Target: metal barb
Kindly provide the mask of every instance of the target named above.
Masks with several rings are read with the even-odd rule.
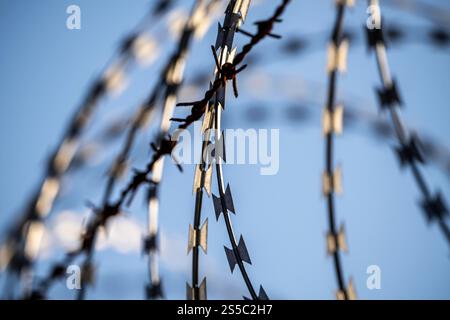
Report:
[[[323,130],[325,137],[325,170],[322,176],[323,189],[323,193],[326,199],[327,206],[329,230],[327,234],[327,251],[333,257],[334,266],[338,288],[338,299],[342,298],[346,300],[350,298],[344,286],[344,274],[341,262],[340,250],[347,250],[343,228],[338,232],[336,232],[335,194],[342,193],[342,179],[341,168],[334,168],[334,154],[333,156],[335,134],[340,134],[343,129],[343,107],[336,104],[337,81],[338,73],[344,73],[347,69],[347,59],[349,44],[343,29],[345,10],[346,6],[353,5],[353,1],[345,0],[338,0],[336,3],[336,13],[334,25],[330,38],[330,42],[328,48],[328,59],[327,63],[328,81],[328,93],[323,120]]]
[[[414,180],[422,195],[422,200],[420,204],[426,215],[428,221],[436,220],[439,224],[441,230],[447,242],[450,246],[450,234],[448,225],[444,219],[445,219],[447,209],[440,193],[432,197],[429,187],[426,183],[425,178],[419,168],[419,164],[424,164],[424,158],[421,152],[416,136],[407,131],[403,124],[398,108],[401,103],[395,80],[391,77],[385,42],[383,37],[371,35],[368,31],[368,41],[370,48],[374,51],[383,88],[377,91],[380,99],[380,104],[382,108],[388,107],[398,142],[400,146],[395,150],[400,160],[401,167],[409,167],[413,173]],[[372,6],[376,6],[381,16],[381,12],[378,0],[368,0],[368,4]]]

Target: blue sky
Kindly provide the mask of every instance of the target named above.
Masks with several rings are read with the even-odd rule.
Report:
[[[320,192],[320,178],[324,163],[324,145],[320,125],[320,111],[325,101],[326,49],[288,59],[276,53],[279,42],[269,39],[256,48],[256,52],[275,62],[262,66],[251,66],[240,76],[241,92],[239,99],[230,98],[224,115],[226,128],[274,128],[280,130],[280,170],[276,176],[260,176],[258,165],[225,165],[225,176],[232,188],[237,215],[232,217],[237,235],[243,234],[253,262],[247,269],[256,286],[262,284],[271,298],[300,299],[333,299],[336,286],[331,259],[326,256],[325,234],[327,230],[326,207]],[[43,165],[90,82],[108,61],[120,38],[128,32],[145,13],[150,0],[103,0],[89,1],[42,0],[38,1],[2,0],[0,4],[0,35],[3,44],[0,54],[0,143],[2,150],[0,161],[0,226],[3,231],[22,208],[43,174]],[[360,132],[350,130],[336,140],[336,160],[343,168],[345,193],[337,199],[337,221],[345,223],[350,253],[342,255],[346,279],[353,277],[358,297],[365,299],[450,299],[449,249],[436,226],[429,226],[417,205],[419,194],[408,171],[400,171],[390,143],[377,141]],[[448,49],[438,49],[417,41],[394,47],[389,52],[392,70],[396,77],[406,106],[402,112],[406,123],[419,132],[437,138],[445,146],[450,145],[449,108],[450,61]],[[168,298],[184,298],[185,283],[190,277],[190,256],[186,255],[188,225],[193,220],[194,198],[192,194],[193,166],[186,166],[183,174],[167,165],[161,196],[161,230],[169,252],[162,251],[162,275]],[[97,256],[99,271],[96,285],[89,293],[88,298],[139,299],[143,297],[143,284],[147,279],[145,258],[138,252],[123,254],[114,250],[102,250]],[[239,298],[247,293],[239,273],[230,274],[223,247],[229,245],[223,220],[215,222],[211,199],[206,199],[203,209],[204,217],[209,217],[209,250],[207,256],[201,256],[201,274],[207,275],[210,298]],[[359,44],[350,51],[348,73],[338,80],[339,98],[357,109],[378,114],[373,89],[379,82],[374,56],[367,54],[365,46]],[[120,143],[113,143],[97,164],[70,175],[63,195],[50,218],[50,226],[61,211],[70,210],[82,214],[86,200],[98,201],[104,184],[105,172]],[[86,141],[112,117],[130,115],[148,93],[164,61],[164,53],[154,65],[146,68],[138,68],[129,75],[128,88],[121,96],[104,99],[86,136]],[[334,17],[332,1],[295,1],[284,16],[284,22],[276,27],[276,32],[285,36],[330,31]],[[186,71],[188,80],[198,72],[214,69],[209,47],[214,42],[216,29],[212,28],[201,42],[196,43]],[[283,120],[283,113],[289,104],[300,103],[297,91],[306,91],[315,115],[306,123],[293,123]],[[433,26],[428,20],[387,7],[384,11],[387,20],[426,29]],[[441,191],[450,200],[450,181],[441,171],[432,166],[424,169],[431,186]],[[148,143],[152,135],[147,132],[140,137],[132,156],[136,167],[142,167],[149,154]],[[360,2],[346,17],[346,25],[361,31],[366,19],[365,1]],[[82,13],[82,30],[66,30],[66,7],[72,4],[80,5]],[[366,267],[375,264],[381,267],[382,273],[382,290],[366,289]],[[265,0],[251,8],[248,18],[249,23],[269,16],[277,2]],[[249,122],[243,115],[247,109],[256,106],[270,107],[270,119],[260,123]],[[174,39],[164,36],[165,24],[161,23],[153,30],[165,53],[171,50]],[[138,198],[128,215],[138,223],[145,223],[145,210]],[[73,294],[60,285],[52,292],[55,297],[71,298]],[[253,79],[269,80],[269,91],[251,85]],[[40,273],[59,255],[55,254],[38,263]],[[450,10],[448,1],[427,1]],[[191,1],[183,1],[183,6],[188,11]],[[247,40],[239,35],[237,45]]]

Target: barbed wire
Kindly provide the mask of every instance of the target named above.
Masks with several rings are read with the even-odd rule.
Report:
[[[419,134],[424,151],[426,150],[425,155],[431,162],[436,164],[447,176],[450,176],[450,152],[445,149],[443,144],[434,137],[425,137]],[[373,114],[358,114],[362,117],[360,121],[368,121],[374,135],[380,138],[390,138],[393,132],[387,124],[378,117],[374,118]],[[118,120],[114,121],[101,132],[98,139],[104,140],[106,136],[112,138],[116,137],[116,132],[131,120],[121,118]],[[292,81],[305,83],[305,79],[301,78],[287,79],[279,78],[275,81],[270,77],[266,77],[264,81],[270,81],[271,85],[275,91],[280,91]],[[197,73],[192,77],[187,85],[191,89],[195,90],[208,79],[208,72],[202,71],[197,71]],[[278,59],[263,61],[259,58],[255,59],[255,53],[252,53],[248,58],[251,62],[251,69],[260,66],[262,67],[280,60]],[[292,51],[286,47],[290,47],[290,42],[296,42],[298,38],[294,36],[290,36],[282,45],[280,49],[293,57],[296,50]],[[306,101],[297,101],[303,106],[313,103],[316,104],[315,97],[309,96],[300,97]],[[316,39],[324,33],[322,32],[306,35],[301,39]],[[349,112],[354,116],[358,116],[355,112],[361,113],[357,109],[349,110],[347,105],[344,117],[350,116]],[[308,89],[314,91],[323,91],[322,86],[318,87],[316,83],[312,84],[310,80],[306,85],[314,85],[314,88]],[[353,48],[357,30],[361,31],[361,28],[356,28],[349,37],[352,41]],[[255,117],[264,117],[261,112],[269,112],[265,110],[257,110],[253,108],[255,112]],[[248,92],[257,98],[261,95],[261,89]],[[389,39],[389,32],[383,32],[383,36],[384,40]],[[290,122],[295,122],[296,118],[285,118]],[[308,112],[305,107],[297,112]],[[344,32],[347,36],[349,30],[344,28]],[[90,158],[85,158],[78,161],[86,161]],[[393,42],[389,41],[390,49]],[[248,112],[245,116],[252,117]],[[384,23],[383,30],[387,26]],[[321,41],[316,44],[320,46]],[[403,24],[402,28],[406,28]],[[350,122],[346,121],[347,125]],[[268,110],[272,112],[275,110]]]
[[[181,122],[177,129],[185,129],[204,115],[210,100],[216,95],[218,95],[220,90],[226,86],[226,81],[231,80],[235,83],[237,74],[246,67],[238,67],[238,66],[255,45],[270,34],[272,26],[282,12],[289,1],[285,0],[282,5],[278,8],[273,18],[262,22],[258,23],[258,30],[257,34],[253,36],[249,44],[245,45],[242,51],[234,57],[233,62],[225,62],[218,70],[218,76],[210,86],[210,89],[206,91],[203,99],[198,101],[185,103],[178,103],[177,106],[192,106],[190,115],[185,118],[172,118],[172,121]],[[235,30],[242,15],[234,12],[247,12],[249,2],[245,1],[231,0],[226,11],[226,18],[231,20],[224,22],[224,27],[222,27],[222,36],[232,39],[234,32],[230,33],[230,30]],[[242,258],[239,254],[242,254],[245,245],[241,237],[240,245],[237,245],[232,232],[231,222],[228,217],[227,229],[234,249],[227,252],[232,251],[234,255],[248,287],[253,288],[246,273]],[[151,172],[155,161],[164,155],[170,155],[177,143],[169,137],[169,139],[162,139],[159,149],[154,144],[153,148],[155,152],[152,160],[148,165],[146,170],[147,174]],[[259,298],[264,298],[267,296],[261,287]],[[258,298],[254,290],[249,289],[254,299]],[[228,214],[226,207],[223,207],[224,215],[227,218]],[[235,96],[237,94],[237,86],[234,85]],[[127,196],[126,188],[122,194]],[[227,199],[228,208],[231,208],[230,203]],[[228,188],[227,195],[231,195]],[[228,22],[230,27],[226,29]],[[206,281],[203,286],[206,288]],[[227,254],[228,258],[232,255]],[[241,249],[239,253],[238,248]]]
[[[212,1],[209,5],[204,7],[205,2],[203,0],[195,1],[194,7],[182,31],[180,39],[177,48],[164,69],[157,84],[151,94],[147,102],[138,114],[126,141],[122,152],[119,156],[113,169],[113,173],[109,179],[103,202],[103,206],[107,205],[110,199],[117,175],[120,171],[128,157],[129,151],[136,135],[136,131],[142,126],[142,119],[145,120],[154,108],[159,96],[164,92],[164,107],[160,127],[159,137],[163,137],[168,132],[178,89],[182,81],[186,56],[193,35],[202,24],[208,23],[206,18],[209,14],[208,10],[216,3],[216,0]],[[163,166],[163,159],[159,159],[154,166],[152,183],[149,187],[148,207],[149,209],[149,234],[144,240],[144,252],[149,255],[149,271],[151,283],[146,289],[147,298],[158,298],[162,297],[162,292],[157,263],[157,225],[151,222],[157,221],[157,205],[158,201],[157,194],[158,188],[161,178]],[[87,287],[87,283],[82,285],[81,289],[79,292],[79,298],[83,299]],[[88,249],[89,254],[85,262],[92,265],[92,249]],[[150,213],[150,206],[154,210]],[[132,201],[133,193],[129,201]]]
[[[343,121],[344,107],[341,105],[336,106],[337,77],[339,73],[345,72],[347,68],[347,56],[349,41],[343,32],[344,18],[346,6],[353,6],[353,0],[336,0],[336,15],[328,49],[328,63],[327,67],[328,75],[328,88],[327,99],[323,117],[323,132],[326,140],[325,149],[325,170],[322,177],[323,190],[323,194],[326,198],[328,215],[329,230],[327,234],[327,251],[333,258],[335,272],[338,285],[338,290],[336,296],[338,300],[352,300],[356,298],[352,279],[346,287],[340,252],[348,250],[345,238],[345,230],[342,224],[338,231],[336,225],[335,195],[342,193],[342,188],[341,167],[334,167],[334,139],[335,135],[341,134],[343,130]]]
[[[207,17],[219,0],[212,0],[206,5],[204,0],[197,0],[193,9],[181,33],[178,45],[162,70],[159,79],[152,90],[149,96],[133,117],[125,140],[119,153],[113,162],[103,195],[102,206],[107,207],[118,179],[126,169],[128,158],[138,133],[145,125],[153,112],[161,95],[164,96],[164,105],[160,128],[160,136],[167,132],[169,125],[169,120],[183,76],[185,62],[192,38],[197,32],[204,34],[204,26],[209,24]],[[94,272],[93,259],[95,240],[97,232],[93,230],[91,239],[82,250],[86,253],[86,258],[83,263],[83,269],[89,276],[82,279],[82,285],[78,293],[78,299],[84,299],[88,283],[84,281],[92,281]],[[65,264],[72,262],[81,251],[68,253],[62,263],[57,263],[51,268],[49,275],[42,280],[33,294],[36,297],[44,297],[51,283],[64,273],[59,272]],[[158,295],[162,293],[156,279],[157,271],[153,270],[151,276],[153,287],[148,287],[146,291],[149,295],[153,294]],[[155,254],[157,249],[156,242],[151,237],[144,240],[145,252]],[[150,185],[151,194],[156,196],[156,189],[160,179]],[[94,217],[88,229],[94,228],[97,223],[96,217]],[[149,202],[155,201],[155,197],[150,197]],[[155,226],[151,226],[151,232],[153,233]],[[155,267],[155,263],[151,263],[151,267]],[[154,208],[154,203],[148,206]],[[158,165],[162,171],[162,165]]]
[[[152,45],[143,35],[143,31],[154,18],[160,18],[170,7],[173,0],[160,0],[154,6],[133,31],[122,39],[118,51],[104,69],[100,76],[93,82],[77,111],[72,118],[56,150],[47,161],[47,169],[41,184],[29,203],[22,218],[11,228],[5,242],[0,249],[2,251],[0,265],[2,269],[8,268],[11,272],[21,274],[25,272],[28,284],[32,282],[32,266],[39,250],[45,228],[44,226],[45,220],[51,211],[60,189],[63,176],[69,168],[78,147],[81,136],[84,130],[103,96],[112,91],[118,89],[123,79],[124,74],[134,60],[142,58],[151,51]]]
[[[203,119],[202,130],[203,137],[202,146],[202,153],[201,163],[197,165],[195,170],[193,191],[196,195],[195,202],[193,225],[189,225],[188,246],[188,254],[192,250],[192,285],[186,284],[186,296],[187,300],[207,300],[206,276],[199,285],[199,247],[201,247],[206,255],[207,251],[208,221],[207,218],[201,227],[201,214],[203,194],[203,187],[210,196],[211,192],[212,165],[207,163],[205,157],[207,148],[210,143],[211,130],[214,121],[213,114],[214,111],[210,104]]]
[[[151,159],[143,170],[134,170],[134,174],[125,187],[120,193],[117,201],[105,203],[102,208],[93,208],[95,213],[94,218],[87,227],[82,236],[82,241],[79,248],[67,254],[66,259],[61,263],[56,264],[51,270],[51,275],[56,275],[52,278],[57,278],[61,274],[53,271],[56,269],[60,270],[82,253],[88,253],[93,247],[93,243],[100,228],[104,227],[109,219],[120,214],[123,205],[130,205],[138,189],[145,185],[152,186],[156,183],[148,176],[152,174],[157,163],[163,156],[171,156],[174,149],[178,142],[177,138],[182,130],[187,128],[193,123],[202,117],[206,109],[208,102],[221,88],[225,86],[227,80],[233,80],[242,69],[236,67],[235,62],[223,66],[219,76],[212,85],[212,88],[205,93],[205,98],[199,101],[188,103],[179,103],[178,106],[192,106],[190,115],[183,119],[172,118],[171,120],[181,122],[175,131],[175,136],[168,135],[164,137],[158,137],[157,142],[150,143],[154,152]],[[242,61],[245,57],[257,43],[270,34],[270,28],[267,28],[267,24],[258,24],[258,32],[244,48],[242,52],[235,57]],[[82,273],[85,278],[81,281],[85,283],[92,279],[92,265],[88,263],[82,266]],[[177,163],[176,159],[172,157],[180,171],[182,170],[181,165]],[[233,19],[240,19],[239,15],[235,14]],[[232,0],[233,5],[239,0]],[[270,25],[274,24],[271,20]],[[283,2],[290,2],[286,0]]]
[[[211,196],[211,185],[213,166],[208,157],[208,149],[212,143],[211,138],[212,131],[214,124],[215,102],[213,96],[208,103],[208,107],[203,118],[202,131],[203,140],[202,143],[201,162],[195,168],[193,193],[196,193],[193,225],[189,225],[188,248],[188,254],[192,249],[192,285],[186,284],[186,296],[188,300],[207,300],[207,295],[206,276],[199,284],[199,247],[201,247],[206,255],[207,251],[208,220],[207,218],[201,227],[201,212],[203,200],[203,188],[207,191],[208,196]],[[250,0],[242,1],[230,1],[225,12],[225,16],[223,26],[219,24],[217,34],[215,46],[212,47],[216,64],[215,67],[215,80],[218,80],[221,76],[219,63],[217,62],[216,49],[220,48],[221,50],[232,47],[237,25],[244,22],[247,15],[250,4]]]
[[[293,124],[303,122],[308,124],[317,121],[311,117],[317,115],[316,107],[322,104],[322,92],[325,88],[318,83],[303,78],[297,75],[280,77],[276,75],[272,75],[263,79],[273,90],[288,95],[283,101],[285,108],[273,108],[266,102],[260,100],[266,92],[262,89],[247,91],[247,95],[259,102],[250,105],[246,108],[238,108],[239,114],[233,113],[233,115],[228,114],[227,119],[240,119],[251,122],[264,122],[270,119],[280,119],[287,124]],[[344,119],[346,130],[350,129],[354,131],[361,130],[372,138],[388,143],[396,137],[391,122],[382,118],[378,114],[362,109],[373,108],[372,103],[348,91],[342,102],[346,105]],[[428,163],[450,178],[450,149],[438,138],[414,127],[407,127],[407,131],[414,130],[415,134],[419,137],[424,151],[423,155]],[[129,123],[128,118],[120,118],[112,121],[99,135],[98,139],[102,139],[102,135],[107,135],[116,128],[123,128],[124,123]],[[190,90],[199,91],[200,78],[204,83],[207,77],[201,70],[184,86]],[[302,83],[303,87],[302,91],[294,93],[282,89],[288,88],[291,83]],[[85,156],[82,161],[88,161],[99,153],[87,151],[91,150],[86,146]],[[252,61],[249,67],[253,68],[261,63]],[[258,78],[262,76],[257,72]],[[251,76],[249,82],[253,81]]]
[[[223,172],[223,165],[222,161],[226,161],[224,145],[224,137],[221,131],[222,112],[225,107],[225,93],[226,85],[216,93],[214,104],[215,120],[214,149],[216,165],[216,174],[219,193],[219,197],[213,195],[213,203],[217,221],[222,213],[223,215],[228,235],[232,248],[224,247],[229,265],[232,273],[237,264],[252,300],[269,300],[268,296],[261,285],[257,294],[245,268],[244,262],[251,264],[251,260],[242,235],[237,243],[230,217],[230,212],[236,214],[229,184],[225,187]],[[231,17],[229,27],[223,29],[224,34],[219,38],[230,38],[229,43],[225,43],[220,50],[219,60],[216,54],[217,47],[213,48],[218,74],[227,72],[227,64],[233,64],[235,69],[242,62],[253,47],[265,37],[280,38],[280,36],[273,34],[272,30],[275,24],[281,22],[281,17],[291,0],[283,0],[276,9],[273,15],[269,19],[256,22],[257,30],[257,34],[251,34],[240,29],[236,21],[233,25]],[[233,31],[237,30],[251,38],[250,42],[243,47],[241,52],[235,55],[235,50],[230,50],[232,47]],[[233,89],[235,97],[239,96],[235,77],[233,79]],[[228,36],[224,33],[229,32]],[[245,66],[238,69],[242,70]]]
[[[388,61],[386,45],[385,46],[383,35],[381,11],[378,0],[368,0],[368,4],[377,8],[379,25],[375,25],[373,29],[367,28],[368,49],[375,51],[376,59],[382,85],[377,91],[380,106],[382,111],[389,111],[399,145],[395,150],[398,156],[401,168],[410,167],[415,181],[423,198],[420,203],[428,222],[432,222],[437,221],[441,230],[449,245],[450,245],[450,230],[445,220],[449,215],[449,211],[441,192],[432,193],[426,182],[424,175],[420,170],[419,166],[425,163],[421,143],[418,137],[413,133],[408,132],[404,126],[398,109],[402,104],[402,100],[395,80],[391,75]]]
[[[195,168],[194,189],[196,196],[194,226],[189,228],[188,252],[193,249],[192,272],[193,286],[187,285],[188,299],[206,299],[206,277],[199,286],[198,275],[199,263],[198,246],[207,251],[207,230],[208,220],[201,226],[201,212],[203,188],[211,195],[212,164],[205,161],[205,152],[214,143],[219,198],[213,195],[213,202],[217,220],[223,214],[232,249],[224,248],[231,271],[238,265],[252,299],[269,299],[262,286],[258,296],[245,269],[244,262],[252,264],[242,235],[237,243],[228,211],[235,212],[230,186],[225,187],[222,162],[226,160],[223,135],[221,130],[227,80],[231,80],[234,96],[238,96],[237,76],[247,65],[240,66],[253,47],[265,37],[279,38],[272,30],[290,1],[284,0],[268,20],[257,22],[258,30],[254,35],[238,28],[245,18],[251,0],[230,0],[223,27],[219,23],[219,28],[216,45],[212,47],[216,65],[215,79],[202,100],[188,103],[179,103],[178,106],[192,106],[190,115],[183,119],[172,117],[177,95],[183,76],[184,55],[195,30],[188,29],[189,21],[187,22],[177,50],[172,59],[178,54],[178,60],[169,62],[149,98],[139,110],[132,122],[121,151],[113,163],[100,208],[92,207],[94,216],[84,232],[80,248],[67,254],[63,261],[52,266],[50,274],[40,282],[39,288],[28,297],[43,298],[53,280],[63,277],[67,266],[82,254],[86,255],[82,268],[82,288],[80,298],[84,297],[87,286],[94,278],[93,254],[97,235],[110,218],[120,214],[124,205],[130,205],[139,187],[148,186],[148,235],[144,240],[144,250],[149,256],[150,284],[147,288],[147,298],[162,298],[161,281],[157,264],[158,208],[158,190],[162,178],[164,155],[173,156],[172,152],[177,144],[178,130],[173,136],[169,135],[170,120],[181,123],[177,129],[185,129],[203,117],[202,133],[207,134],[202,146],[202,163]],[[327,198],[330,231],[327,236],[328,252],[333,255],[339,290],[336,296],[340,299],[354,299],[355,295],[352,280],[345,289],[344,274],[340,260],[339,250],[347,250],[343,226],[337,231],[335,220],[334,196],[341,190],[341,170],[333,165],[334,137],[343,130],[343,107],[335,105],[337,74],[345,70],[349,39],[343,28],[345,6],[352,4],[354,0],[336,0],[337,15],[329,49],[328,64],[329,82],[327,103],[323,117],[323,129],[326,136],[326,169],[323,176],[323,191]],[[403,124],[396,108],[400,106],[401,100],[395,81],[390,75],[382,29],[368,30],[369,47],[375,50],[379,71],[384,86],[378,92],[382,109],[390,111],[394,130],[400,145],[396,150],[402,167],[410,167],[423,198],[421,205],[430,221],[437,221],[450,244],[450,232],[445,220],[448,215],[448,210],[440,193],[432,194],[418,166],[424,162],[423,146],[415,134],[410,133]],[[155,142],[151,144],[154,154],[144,170],[135,170],[132,179],[120,193],[118,200],[114,202],[110,200],[118,177],[125,169],[136,136],[152,112],[163,91],[164,106],[160,129]],[[251,41],[236,55],[236,49],[232,49],[235,31],[251,37]],[[42,233],[43,224],[34,217],[25,227],[35,233]],[[95,97],[96,102],[108,89],[102,88],[102,92]],[[59,184],[51,201],[51,207],[59,190]],[[368,0],[369,4],[378,6],[378,0]],[[75,153],[76,145],[71,153],[71,163]],[[214,131],[214,142],[211,141],[211,131]],[[102,79],[102,85],[108,87],[106,80]],[[68,163],[61,176],[68,169]],[[182,165],[176,163],[180,171]],[[81,132],[84,125],[77,130]],[[25,261],[24,266],[31,264]],[[213,3],[219,0],[209,0]],[[159,1],[163,3],[172,1]]]
[[[163,113],[160,126],[159,137],[163,137],[167,135],[170,127],[170,120],[173,115],[175,105],[179,89],[183,79],[183,73],[187,52],[192,38],[198,30],[205,31],[205,24],[209,25],[209,18],[213,12],[219,5],[219,0],[211,0],[207,3],[203,0],[197,3],[185,25],[179,44],[180,48],[175,53],[176,60],[172,67],[174,70],[178,70],[178,74],[174,72],[166,74],[167,80],[167,84],[163,101]],[[151,177],[155,185],[150,186],[148,192],[148,234],[144,241],[144,251],[149,255],[149,266],[150,284],[146,287],[147,298],[155,299],[164,297],[159,273],[158,258],[158,251],[159,249],[158,242],[159,189],[162,178],[164,163],[164,159],[162,158],[157,161]]]

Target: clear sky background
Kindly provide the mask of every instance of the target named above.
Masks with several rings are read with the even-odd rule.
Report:
[[[237,236],[243,233],[253,264],[247,268],[255,286],[262,284],[272,299],[333,299],[337,287],[331,258],[326,255],[325,234],[328,226],[325,202],[321,195],[321,174],[324,164],[324,142],[321,134],[320,115],[325,100],[326,70],[326,41],[321,35],[324,49],[288,58],[280,54],[279,48],[284,42],[269,39],[254,50],[268,65],[250,66],[240,77],[240,97],[236,100],[230,95],[225,113],[225,127],[230,128],[280,128],[280,170],[276,176],[261,176],[257,165],[225,165],[225,177],[232,189],[237,215],[232,217]],[[42,0],[38,1],[0,0],[0,131],[0,226],[3,232],[25,205],[25,201],[42,177],[44,161],[54,147],[89,83],[107,62],[119,41],[144,16],[151,0]],[[345,193],[336,199],[338,223],[345,222],[349,251],[342,259],[346,278],[354,280],[358,297],[365,299],[450,299],[450,262],[449,248],[437,227],[428,225],[418,205],[419,193],[408,171],[400,171],[390,143],[374,139],[365,130],[366,123],[360,123],[357,128],[350,130],[336,140],[336,160],[343,168]],[[450,112],[448,108],[450,71],[449,49],[437,49],[420,40],[391,47],[389,58],[406,106],[402,113],[408,126],[427,136],[436,138],[444,146],[450,145]],[[186,255],[188,224],[193,221],[194,199],[192,194],[193,166],[186,166],[182,175],[173,166],[167,166],[161,193],[162,277],[167,297],[183,299],[185,295],[185,282],[190,280],[191,257]],[[110,247],[100,250],[96,258],[98,269],[96,285],[88,293],[88,298],[141,299],[147,282],[146,261],[139,248],[141,235],[135,232],[125,253]],[[379,82],[374,56],[367,54],[362,36],[366,5],[365,1],[358,1],[357,6],[346,14],[345,24],[359,32],[359,41],[350,49],[348,74],[338,80],[339,98],[355,109],[377,115],[377,106],[373,89]],[[69,175],[62,194],[49,221],[52,234],[62,220],[80,222],[87,210],[84,205],[87,199],[98,203],[104,184],[106,171],[120,144],[121,137],[116,142],[105,145],[93,164]],[[128,75],[128,87],[121,96],[104,99],[86,135],[86,143],[112,119],[131,115],[148,93],[175,40],[166,36],[166,23],[160,23],[152,30],[160,44],[162,54],[157,62],[146,68],[140,67]],[[239,298],[248,294],[238,270],[231,276],[222,246],[229,244],[223,219],[215,221],[211,199],[205,198],[202,215],[209,218],[209,248],[207,257],[201,254],[201,274],[207,276],[209,298]],[[284,22],[275,28],[282,36],[329,34],[334,18],[332,1],[295,0],[284,16]],[[200,72],[213,72],[213,62],[209,47],[215,40],[215,25],[201,42],[196,43],[186,72],[188,80]],[[416,26],[408,31],[429,29],[434,25],[419,16],[388,7],[383,11],[388,22]],[[114,235],[120,241],[127,230],[144,229],[146,219],[142,200],[138,198],[127,214],[128,229]],[[450,199],[450,180],[441,170],[431,166],[423,169],[432,188],[441,190],[446,199]],[[252,30],[251,22],[268,17],[279,1],[258,1],[250,8],[246,29]],[[147,132],[140,137],[132,156],[134,167],[142,167],[149,155],[148,143],[153,136]],[[313,115],[305,122],[287,121],[286,111],[292,104],[308,104]],[[80,5],[82,13],[82,30],[66,30],[66,8],[71,4]],[[45,274],[48,263],[62,256],[61,244],[52,242],[39,262],[39,274]],[[381,290],[366,289],[367,267],[376,264],[382,271]],[[245,115],[254,107],[264,107],[269,117],[263,121],[251,123]],[[61,284],[52,290],[52,297],[70,298],[74,295]],[[450,10],[448,0],[424,1]],[[198,91],[180,98],[199,97],[202,93]],[[192,1],[182,1],[182,6],[187,12]],[[238,35],[237,44],[242,45],[248,39]],[[207,83],[202,83],[200,90],[207,88]]]

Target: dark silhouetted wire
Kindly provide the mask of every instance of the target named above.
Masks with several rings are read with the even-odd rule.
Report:
[[[29,278],[32,274],[33,263],[38,250],[44,228],[45,219],[49,214],[58,195],[61,185],[61,180],[73,160],[81,136],[87,124],[91,118],[100,100],[110,89],[108,85],[108,73],[111,69],[107,67],[104,72],[89,88],[86,95],[78,109],[73,116],[55,151],[49,158],[47,162],[47,168],[42,181],[37,191],[30,200],[23,216],[11,229],[3,246],[4,252],[10,253],[9,258],[1,262],[4,267],[8,266],[10,272],[19,272],[26,271]],[[133,45],[139,38],[139,32],[133,31],[121,41],[117,56],[115,67],[119,67],[118,71],[126,69],[130,62],[134,59]],[[143,21],[139,23],[136,29],[140,29],[150,21],[161,16],[171,6],[167,5],[172,1],[158,1],[158,3],[168,3],[158,9],[153,8]],[[30,244],[29,236],[33,235],[34,254],[28,254],[27,249]]]
[[[395,79],[392,78],[389,66],[386,47],[383,34],[382,21],[380,16],[381,25],[379,29],[375,28],[371,29],[367,28],[368,44],[370,49],[375,51],[377,64],[382,86],[377,92],[381,109],[389,111],[399,145],[395,150],[398,156],[401,167],[410,167],[416,184],[422,196],[421,205],[428,222],[438,221],[437,222],[448,244],[450,245],[450,230],[445,220],[449,215],[449,211],[444,199],[440,192],[432,194],[418,165],[425,163],[421,142],[416,134],[409,133],[404,126],[398,109],[402,105],[402,100]],[[378,0],[368,0],[369,5],[378,7],[378,11],[381,13]]]
[[[340,188],[341,180],[339,169],[334,167],[334,136],[337,130],[335,126],[335,121],[342,122],[342,118],[338,119],[336,104],[337,78],[339,71],[343,72],[342,60],[346,60],[347,53],[345,48],[347,40],[344,33],[344,18],[346,6],[352,1],[342,0],[336,1],[336,16],[330,40],[328,68],[329,75],[328,84],[328,92],[324,117],[324,132],[326,140],[325,155],[325,162],[326,168],[323,177],[323,189],[327,204],[329,231],[327,238],[328,253],[333,257],[334,266],[338,287],[337,298],[347,300],[355,298],[351,281],[348,289],[345,283],[344,274],[341,259],[340,251],[346,250],[344,243],[344,239],[345,235],[343,229],[339,230],[336,225],[335,195]],[[325,118],[328,123],[326,129]],[[342,126],[341,122],[338,126]]]

